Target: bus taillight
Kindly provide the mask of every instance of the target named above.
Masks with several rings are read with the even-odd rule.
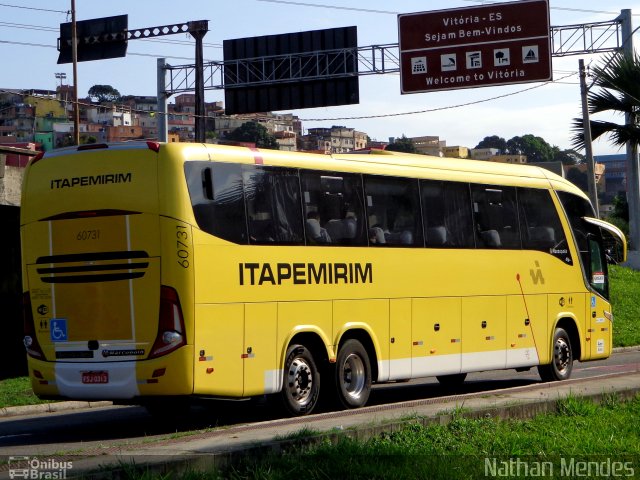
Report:
[[[45,359],[44,354],[39,344],[36,334],[29,292],[24,292],[22,304],[24,328],[24,337],[23,342],[27,352],[31,357],[39,359]]]
[[[148,358],[155,358],[169,353],[186,344],[184,320],[178,295],[175,289],[167,286],[161,286],[160,307],[158,329],[157,335],[154,344]]]

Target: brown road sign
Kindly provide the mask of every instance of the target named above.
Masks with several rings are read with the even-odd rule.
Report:
[[[398,15],[401,82],[401,93],[411,93],[552,80],[548,0],[525,0],[516,2],[494,4],[482,6]]]

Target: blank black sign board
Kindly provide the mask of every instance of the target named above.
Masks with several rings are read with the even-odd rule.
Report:
[[[223,41],[225,68],[225,113],[230,114],[250,113],[351,104],[359,103],[359,88],[357,70],[357,26],[228,40]]]
[[[77,40],[78,38],[77,58],[78,62],[126,57],[127,44],[128,14],[109,17],[80,21],[76,22]],[[71,23],[61,23],[60,28],[60,35],[58,48],[59,52],[58,64],[72,63],[72,30]]]

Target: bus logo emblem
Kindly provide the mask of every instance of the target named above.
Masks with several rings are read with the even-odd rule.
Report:
[[[539,284],[539,283],[543,285],[545,284],[545,280],[543,276],[543,274],[538,261],[536,261],[535,264],[536,270],[532,269],[530,269],[530,273],[532,280],[535,285]]]

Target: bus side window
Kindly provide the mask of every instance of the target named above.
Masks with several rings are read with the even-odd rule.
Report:
[[[241,167],[237,164],[215,163],[207,161],[188,161],[184,165],[187,184],[195,218],[199,228],[206,232],[231,242],[242,244],[247,244],[247,234],[244,201],[243,195]]]
[[[417,180],[380,176],[364,176],[364,182],[370,245],[385,246],[423,246],[418,184]]]
[[[471,210],[471,204],[469,187],[468,183],[427,180],[422,180],[420,185],[425,242],[427,247],[436,248],[474,248],[474,237]]]
[[[557,193],[567,216],[571,228],[579,251],[583,266],[585,270],[589,268],[589,262],[588,227],[582,219],[582,217],[594,217],[595,213],[589,201],[576,195],[559,191]]]
[[[590,286],[606,298],[609,298],[608,273],[603,249],[601,243],[595,235],[589,235],[588,238],[589,246],[590,268]]]
[[[354,174],[331,172],[305,171],[301,170],[300,177],[303,199],[307,244],[314,245],[367,245],[365,230],[365,219],[362,195],[362,181],[360,175]]]
[[[573,264],[571,256],[557,211],[549,191],[544,189],[518,188],[518,199],[523,246],[524,249],[537,250],[551,254],[569,265]]]
[[[480,248],[520,249],[521,245],[519,225],[516,204],[516,189],[512,187],[480,185],[471,185],[476,240],[476,245]]]
[[[298,173],[295,169],[250,166],[246,164],[243,168],[243,176],[244,192],[246,201],[248,226],[250,243],[255,244],[304,244],[304,238]]]

